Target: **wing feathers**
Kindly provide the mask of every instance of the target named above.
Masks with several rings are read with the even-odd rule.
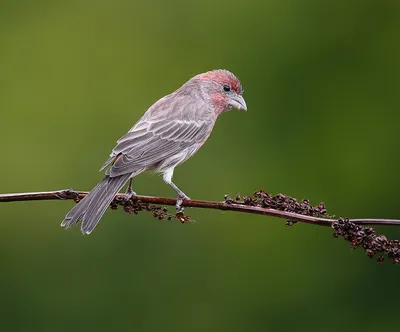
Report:
[[[161,99],[152,106],[126,135],[121,138],[113,150],[108,161],[102,166],[105,167],[114,161],[114,164],[107,170],[107,174],[113,177],[128,173],[135,173],[147,168],[152,168],[166,160],[173,158],[177,154],[185,155],[187,151],[192,154],[205,142],[212,130],[215,120],[215,114],[208,103],[201,96],[193,95],[197,98],[187,98],[187,96],[178,91]],[[201,91],[196,90],[192,94],[201,94]],[[115,158],[118,155],[122,155],[116,161]]]
[[[212,130],[213,123],[202,121],[198,122],[192,121],[186,121],[174,120],[176,121],[152,122],[147,121],[147,132],[143,134],[143,126],[136,132],[134,128],[119,141],[113,151],[112,158],[119,154],[123,154],[107,171],[107,175],[114,176],[118,176],[123,174],[136,172],[138,169],[151,168],[156,164],[181,152],[192,145],[204,142]]]

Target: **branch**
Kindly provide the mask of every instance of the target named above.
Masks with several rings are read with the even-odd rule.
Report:
[[[225,201],[219,202],[215,201],[193,200],[184,200],[181,206],[188,207],[222,210],[264,215],[280,218],[293,221],[331,227],[333,222],[337,219],[312,216],[281,210],[249,205],[245,205],[245,203],[236,202],[226,196]],[[0,194],[0,202],[32,201],[39,200],[73,200],[78,201],[84,198],[89,193],[82,191],[75,191],[68,189],[64,190],[41,192],[17,193],[13,194]],[[144,203],[173,206],[176,206],[176,199],[153,196],[145,196],[137,195],[133,197],[135,201],[140,201]],[[349,219],[350,222],[363,225],[400,225],[400,220],[394,219]],[[125,196],[124,194],[117,194],[115,201],[123,200]]]
[[[181,205],[185,207],[204,208],[255,214],[266,215],[287,220],[287,226],[291,226],[298,222],[331,227],[335,230],[334,237],[342,236],[351,243],[352,248],[362,247],[366,250],[367,256],[372,257],[378,253],[386,254],[395,263],[400,263],[400,242],[396,240],[388,240],[383,236],[377,236],[374,229],[369,227],[365,227],[361,225],[400,225],[400,220],[396,219],[345,219],[327,215],[324,203],[321,203],[317,206],[311,206],[308,200],[299,201],[289,196],[281,194],[272,196],[262,190],[254,193],[252,197],[244,195],[243,200],[238,194],[234,200],[226,195],[224,201],[184,200]],[[117,194],[110,206],[114,209],[121,205],[126,212],[136,214],[144,210],[152,212],[153,216],[162,219],[177,219],[182,222],[191,222],[190,217],[180,212],[172,214],[165,208],[159,205],[176,206],[176,199],[162,197],[134,195],[130,200],[125,200],[125,194]],[[73,200],[77,203],[89,193],[67,189],[57,191],[4,194],[0,194],[0,202],[32,201],[39,200]],[[377,261],[383,261],[383,257],[379,256]]]

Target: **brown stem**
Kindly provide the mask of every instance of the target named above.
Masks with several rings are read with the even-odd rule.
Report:
[[[224,210],[225,211],[232,211],[255,214],[266,215],[293,221],[326,226],[331,226],[335,220],[331,219],[309,216],[296,213],[267,208],[246,205],[241,203],[232,203],[212,201],[194,200],[184,200],[182,206],[189,207]],[[54,200],[83,199],[89,192],[80,192],[69,190],[59,190],[57,191],[6,194],[0,194],[0,202],[32,201],[35,200]],[[349,221],[356,224],[367,225],[400,225],[400,220],[392,219],[350,219]],[[152,196],[142,196],[136,195],[135,198],[143,202],[152,204],[176,206],[176,199]],[[123,197],[125,194],[118,194],[117,197]]]

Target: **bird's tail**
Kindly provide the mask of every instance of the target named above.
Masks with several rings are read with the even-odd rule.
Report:
[[[90,234],[96,226],[107,209],[115,196],[128,180],[130,176],[130,173],[115,177],[105,176],[105,178],[93,188],[91,192],[85,197],[73,208],[69,212],[61,224],[64,228],[69,228],[75,225],[80,220],[82,220],[81,231],[84,234]]]

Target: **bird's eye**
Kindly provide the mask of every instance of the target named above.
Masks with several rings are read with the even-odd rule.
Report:
[[[224,91],[229,92],[231,89],[232,88],[228,85],[224,85],[223,87]]]

